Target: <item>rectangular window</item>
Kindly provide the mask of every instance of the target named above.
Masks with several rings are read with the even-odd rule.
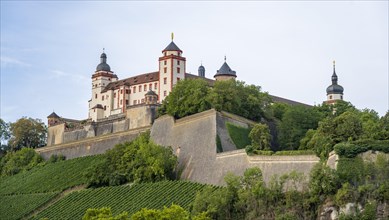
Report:
[[[126,89],[126,94],[130,94],[130,90],[128,89]]]
[[[164,64],[165,65],[167,65],[167,61],[165,59]]]
[[[147,85],[144,85],[144,91],[147,91]]]
[[[164,73],[167,73],[167,67],[164,67]]]
[[[129,100],[126,100],[126,105],[129,105]]]
[[[142,89],[142,86],[139,86],[138,89],[140,93]]]
[[[114,93],[114,98],[116,98],[116,93]]]
[[[149,90],[152,90],[152,84],[150,82],[149,86]]]
[[[180,73],[180,69],[181,68],[177,67],[177,73]]]
[[[98,97],[97,93],[96,95],[95,93],[95,99],[99,98]]]
[[[104,101],[104,95],[102,95],[102,101]]]
[[[121,88],[120,93],[123,94],[123,89],[122,90]]]
[[[106,110],[106,106],[104,106],[104,110]]]
[[[177,65],[180,65],[180,61],[178,59],[177,61]]]
[[[157,83],[154,84],[154,89],[157,90]]]
[[[136,93],[136,87],[134,85],[133,89],[133,93]]]
[[[165,86],[167,83],[167,78],[165,76],[164,81]]]
[[[167,91],[165,89],[164,94],[165,98],[167,95]]]

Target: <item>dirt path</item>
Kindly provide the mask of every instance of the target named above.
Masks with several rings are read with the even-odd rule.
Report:
[[[64,197],[69,194],[76,191],[79,191],[86,188],[86,184],[77,186],[67,189],[60,193],[56,196],[41,206],[36,209],[32,212],[22,218],[22,220],[25,220],[30,219],[38,214]]]

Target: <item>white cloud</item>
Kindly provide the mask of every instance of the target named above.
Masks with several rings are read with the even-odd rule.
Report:
[[[31,65],[20,60],[13,58],[5,56],[0,56],[1,66],[5,68],[11,66],[22,66],[24,67],[31,66]]]

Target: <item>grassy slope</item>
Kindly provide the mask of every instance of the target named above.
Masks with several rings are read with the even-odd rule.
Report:
[[[37,167],[29,171],[20,173],[13,176],[3,177],[0,178],[0,195],[23,194],[48,192],[61,191],[77,185],[83,184],[87,181],[83,176],[83,172],[95,163],[99,161],[100,156],[90,156],[70,160],[62,161],[56,163],[48,164],[42,167]]]
[[[31,170],[14,175],[15,176],[0,177],[0,219],[19,219],[29,213],[38,208],[50,200],[60,192],[68,188],[86,183],[86,180],[83,176],[83,172],[99,160],[100,156],[91,156],[70,160],[62,161],[37,167]]]
[[[81,219],[87,209],[92,208],[111,207],[114,215],[127,211],[130,215],[142,208],[153,208],[157,209],[169,206],[174,203],[179,205],[188,210],[190,204],[192,203],[197,192],[205,187],[206,185],[196,183],[180,181],[161,181],[163,182],[136,184],[130,187],[129,185],[82,190],[77,192],[73,192],[67,196],[37,215],[34,219],[48,218],[53,219],[60,217],[67,219]]]
[[[0,199],[1,203],[0,208],[0,219],[4,220],[8,220],[19,219],[26,215],[45,203],[59,193],[54,192],[49,193],[28,194],[12,195],[0,195]]]
[[[235,145],[238,149],[244,149],[246,146],[251,144],[251,141],[249,137],[248,137],[251,130],[250,128],[246,128],[234,125],[234,124],[227,122],[226,125],[228,132],[231,138]]]

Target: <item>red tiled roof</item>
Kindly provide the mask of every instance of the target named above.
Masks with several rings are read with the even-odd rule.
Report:
[[[119,88],[122,86],[129,86],[146,83],[157,81],[159,80],[159,72],[150,72],[152,73],[147,73],[124,79],[109,83],[104,89],[102,92],[103,93],[109,90],[114,90]]]

